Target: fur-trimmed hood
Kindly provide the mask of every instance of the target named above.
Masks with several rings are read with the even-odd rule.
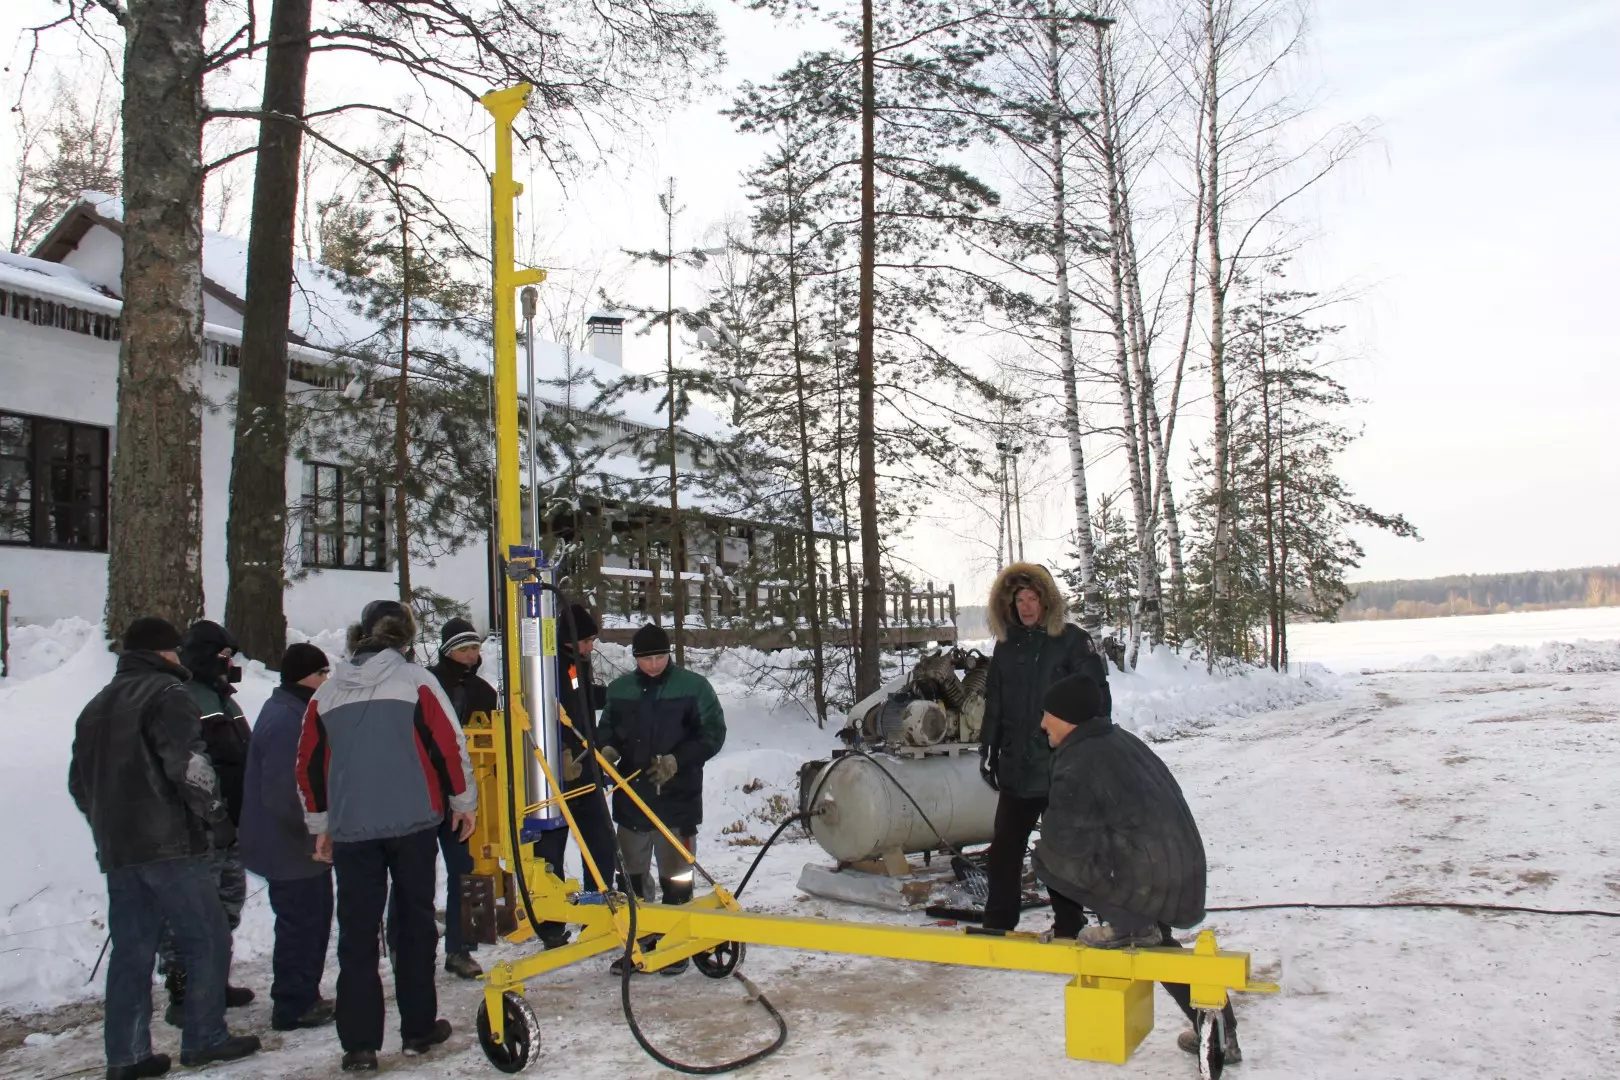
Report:
[[[987,617],[990,628],[997,641],[1005,641],[1009,627],[1018,624],[1013,602],[1017,592],[1024,588],[1033,588],[1041,595],[1044,612],[1043,627],[1046,633],[1055,637],[1062,633],[1066,611],[1066,600],[1049,571],[1042,565],[1025,562],[1009,564],[999,573],[992,587],[987,606]]]
[[[376,621],[369,635],[365,634],[360,623],[351,624],[348,633],[348,651],[351,656],[365,648],[404,650],[413,646],[417,636],[417,629],[413,618],[408,614],[402,616],[386,615]]]

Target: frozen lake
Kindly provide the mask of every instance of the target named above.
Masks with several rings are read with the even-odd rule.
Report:
[[[1357,621],[1335,624],[1303,624],[1290,626],[1288,633],[1290,662],[1319,662],[1339,672],[1389,668],[1433,656],[1443,658],[1465,655],[1499,645],[1535,646],[1551,641],[1601,640],[1620,639],[1620,607],[1608,607],[1410,620]]]

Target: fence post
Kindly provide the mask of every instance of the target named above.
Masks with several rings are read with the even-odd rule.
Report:
[[[711,583],[710,562],[705,558],[701,564],[702,579],[699,598],[701,619],[705,628],[712,628],[713,624],[710,617],[711,604],[713,596]]]
[[[652,558],[650,562],[651,579],[647,602],[647,609],[652,622],[661,625],[662,606],[661,563],[660,559]]]
[[[9,590],[0,589],[0,677],[9,677]]]

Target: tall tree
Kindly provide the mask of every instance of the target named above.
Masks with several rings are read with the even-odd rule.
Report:
[[[275,666],[285,649],[286,623],[281,597],[284,586],[286,514],[288,327],[294,275],[294,246],[303,129],[299,124],[267,119],[260,120],[247,265],[246,291],[227,526],[228,584],[224,616],[245,653]],[[313,0],[275,0],[271,8],[263,104],[265,114],[303,118],[309,55]]]
[[[156,614],[183,625],[200,616],[203,611],[199,362],[202,356],[202,155],[205,0],[131,0],[127,9],[111,4],[125,35],[123,78],[124,247],[122,277],[124,291],[115,450],[112,476],[107,631],[115,640],[135,618]]]

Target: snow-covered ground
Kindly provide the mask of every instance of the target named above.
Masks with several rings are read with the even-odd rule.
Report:
[[[1381,670],[1433,660],[1423,666],[1441,667],[1444,661],[1503,646],[1533,648],[1549,642],[1575,643],[1583,639],[1598,641],[1620,639],[1620,607],[1591,608],[1408,620],[1359,621],[1331,624],[1301,624],[1288,627],[1289,653],[1292,661],[1322,664],[1338,672]]]
[[[1120,718],[1150,735],[1186,790],[1210,850],[1210,905],[1296,901],[1463,900],[1620,910],[1620,677],[1612,666],[1562,673],[1559,658],[1620,656],[1616,642],[1561,652],[1503,633],[1523,649],[1413,669],[1344,676],[1215,678],[1165,655],[1113,683]],[[1282,982],[1281,996],[1238,1000],[1246,1058],[1233,1077],[1603,1077],[1620,1069],[1620,927],[1615,920],[1396,911],[1212,913],[1223,945],[1253,952],[1259,976]],[[113,662],[87,630],[36,631],[16,677],[0,684],[0,719],[10,750],[0,765],[0,810],[13,825],[0,839],[0,992],[0,1076],[52,1077],[100,1069],[100,1032],[86,979],[101,942],[104,895],[86,829],[65,793],[66,757],[76,710],[110,674]],[[1124,1068],[1072,1062],[1063,1057],[1061,979],[755,949],[746,969],[789,1019],[787,1048],[750,1073],[764,1077],[1002,1075],[1012,1072],[1078,1077],[1194,1076],[1193,1064],[1173,1046],[1182,1021],[1161,992],[1158,1029]],[[737,882],[793,787],[798,762],[828,750],[832,737],[775,698],[782,673],[756,654],[710,658],[732,730],[725,753],[710,766],[701,860],[721,881]],[[602,960],[531,982],[527,995],[548,1034],[533,1075],[615,1078],[658,1074],[625,1030]],[[691,976],[637,980],[638,1015],[654,1039],[688,1061],[729,1057],[769,1036],[762,1015],[731,985]],[[232,1020],[267,1037],[260,1059],[216,1070],[220,1079],[331,1076],[338,1051],[331,1031],[271,1034],[262,1000]],[[802,863],[823,858],[811,842],[788,838],[772,849],[745,897],[748,907],[830,917],[920,921],[803,897],[793,886]],[[420,1063],[389,1055],[384,1068],[401,1076],[494,1076],[471,1034],[478,987],[441,982],[441,1010],[458,1028],[447,1049]],[[250,901],[238,939],[238,981],[267,988],[268,913],[260,896]],[[1433,631],[1425,648],[1385,659],[1387,668],[1454,651]],[[263,672],[249,670],[242,692],[251,717],[271,686]],[[177,1034],[158,1023],[159,1048],[173,1047]],[[1432,622],[1486,624],[1500,616]]]

